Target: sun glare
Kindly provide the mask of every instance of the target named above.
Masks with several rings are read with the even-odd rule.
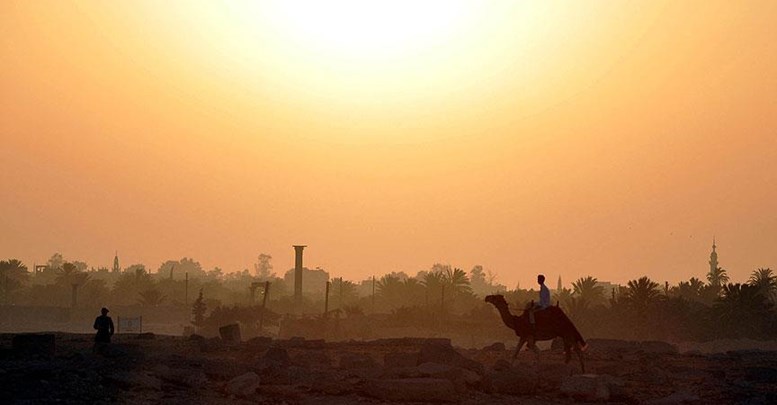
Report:
[[[384,1],[345,0],[317,1],[291,0],[266,3],[242,2],[231,3],[235,13],[254,20],[249,23],[260,29],[267,29],[256,25],[256,21],[263,21],[269,25],[270,29],[293,45],[326,57],[367,58],[403,57],[451,40],[461,29],[472,3],[454,0],[442,1],[410,1],[406,0]]]

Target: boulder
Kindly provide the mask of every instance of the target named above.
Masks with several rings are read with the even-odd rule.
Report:
[[[572,370],[576,369],[579,370],[579,363],[574,363],[574,361],[568,364],[562,363],[546,363],[541,365],[538,369],[538,375],[541,382],[556,388],[560,385],[564,377],[571,375]]]
[[[748,367],[744,369],[744,377],[745,381],[757,383],[770,384],[777,384],[777,368],[773,367]]]
[[[241,336],[240,325],[236,323],[232,324],[226,325],[219,328],[219,333],[222,341],[226,343],[241,343]]]
[[[105,382],[125,390],[154,391],[161,390],[161,380],[153,376],[144,373],[136,372],[115,372],[117,373],[112,373],[105,377]]]
[[[661,341],[643,341],[638,344],[638,350],[645,353],[656,354],[677,354],[678,352],[677,346]]]
[[[637,342],[612,339],[589,339],[587,342],[590,349],[596,352],[633,352],[638,350],[637,346]]]
[[[289,384],[291,380],[288,369],[291,364],[291,361],[285,348],[277,347],[270,347],[265,353],[262,358],[258,360],[254,367],[254,371],[261,376],[261,384]]]
[[[324,339],[312,339],[310,340],[305,340],[302,346],[303,348],[310,349],[323,349],[326,347],[326,343]]]
[[[331,367],[332,361],[325,351],[321,350],[307,350],[293,357],[293,363],[299,365],[311,368],[326,368]]]
[[[279,347],[270,347],[264,354],[260,360],[266,363],[273,363],[285,366],[288,366],[291,362],[290,358],[286,349]]]
[[[208,378],[217,381],[227,381],[245,373],[248,371],[246,366],[241,363],[229,359],[217,358],[205,359],[202,366],[203,371]]]
[[[498,352],[505,351],[506,347],[504,343],[500,342],[497,342],[490,345],[486,346],[481,350],[486,351],[494,351]]]
[[[560,389],[562,393],[577,400],[592,401],[606,401],[610,399],[611,393],[611,388],[615,385],[621,385],[620,382],[613,377],[608,375],[586,374],[564,376],[562,380]]]
[[[507,370],[496,371],[486,374],[483,378],[482,384],[485,391],[493,393],[516,395],[526,395],[535,393],[537,389],[538,378],[536,374],[529,370],[521,368],[512,368]]]
[[[54,356],[56,347],[54,334],[19,334],[12,337],[12,349],[18,353],[25,355],[34,355],[49,358]]]
[[[451,345],[449,339],[427,339],[421,347],[418,357],[418,365],[429,362],[433,363],[446,364],[474,371],[481,374],[483,370],[482,364],[476,361],[466,358],[454,349]]]
[[[201,370],[177,369],[171,369],[165,370],[156,370],[160,378],[165,381],[173,384],[189,388],[202,388],[209,382],[206,376]]]
[[[272,345],[273,340],[269,337],[253,337],[245,342],[245,347],[250,350],[264,350],[268,348]]]
[[[645,401],[644,404],[649,405],[677,405],[689,403],[697,403],[701,400],[699,396],[685,391],[678,391],[668,396],[651,400]]]
[[[304,348],[306,344],[306,339],[303,337],[295,336],[285,340],[278,340],[276,343],[278,346],[286,348]]]
[[[504,359],[500,359],[496,361],[492,367],[493,371],[500,371],[509,370],[512,366],[510,362]]]
[[[226,348],[223,341],[220,337],[214,337],[210,338],[207,338],[199,341],[199,347],[202,352],[211,352],[220,351]]]
[[[596,352],[634,353],[639,352],[653,354],[675,354],[679,352],[676,346],[662,341],[630,341],[611,339],[589,339],[587,343],[592,350]]]
[[[396,352],[389,352],[384,355],[384,367],[388,368],[403,367],[415,367],[418,363],[418,353]]]
[[[225,390],[228,394],[244,397],[249,397],[255,394],[258,388],[259,388],[260,378],[255,372],[248,372],[232,379],[226,383]]]
[[[370,356],[366,354],[360,353],[355,353],[347,352],[342,354],[339,360],[339,367],[342,369],[350,369],[373,368],[377,368],[378,366],[377,362]]]
[[[397,378],[418,378],[422,376],[421,373],[416,366],[411,367],[393,367],[384,369],[382,376],[384,378],[396,379]]]
[[[375,379],[366,381],[362,388],[363,394],[385,401],[408,402],[453,402],[457,400],[457,395],[452,382],[446,379],[428,378],[410,378],[408,379]]]
[[[338,396],[351,394],[354,390],[353,384],[346,380],[318,379],[311,384],[311,391],[328,395]]]
[[[127,346],[120,344],[100,343],[96,345],[96,352],[101,355],[108,358],[118,358],[125,357],[129,355],[129,351]]]

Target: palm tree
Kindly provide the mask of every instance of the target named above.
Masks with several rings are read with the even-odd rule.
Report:
[[[628,282],[624,298],[631,308],[635,310],[639,315],[643,315],[649,307],[659,300],[661,294],[658,283],[652,281],[646,275],[636,280],[632,280]]]
[[[436,271],[432,271],[421,274],[421,285],[425,286],[425,291],[427,303],[436,301],[438,297],[441,297],[441,293],[444,285],[444,277],[442,272]]]
[[[419,305],[424,303],[425,289],[424,285],[416,278],[408,278],[403,282],[404,296],[404,302],[410,305]]]
[[[693,277],[686,282],[680,282],[676,290],[678,296],[682,297],[688,300],[695,301],[699,301],[701,297],[704,286],[704,282],[697,278]]]
[[[565,309],[569,317],[573,322],[577,323],[583,321],[584,318],[590,307],[590,302],[585,299],[581,297],[576,297],[572,296],[567,303]]]
[[[729,278],[726,271],[726,270],[720,267],[716,267],[713,271],[712,268],[707,275],[707,279],[711,286],[720,287],[729,282]]]
[[[770,268],[759,268],[752,273],[747,284],[758,288],[761,293],[767,298],[774,302],[777,290],[777,277]]]
[[[57,275],[55,281],[56,284],[71,285],[75,275],[79,273],[78,268],[74,264],[69,262],[65,262],[57,271],[56,269]]]
[[[166,297],[157,289],[149,289],[139,293],[140,296],[139,303],[144,306],[148,306],[155,307],[161,305]]]
[[[443,281],[446,287],[446,291],[450,292],[450,296],[453,297],[462,293],[471,293],[470,281],[465,271],[459,268],[452,269],[448,268],[443,275]]]
[[[338,307],[342,309],[349,303],[358,300],[358,295],[356,290],[356,286],[353,282],[343,279],[343,277],[333,279],[333,285],[332,283],[334,297],[337,297]]]
[[[29,274],[25,265],[20,261],[16,259],[11,259],[7,261],[0,261],[0,275],[3,288],[3,303],[8,303],[8,299],[13,292],[21,288],[29,279]]]
[[[568,308],[571,306],[571,302],[574,297],[573,296],[572,290],[567,288],[563,288],[554,292],[553,297],[554,301],[558,302],[563,308]]]
[[[399,305],[402,298],[402,293],[403,287],[401,279],[397,276],[392,274],[388,274],[381,277],[376,286],[377,295],[383,299],[389,306],[393,307]]]
[[[721,295],[715,303],[715,309],[720,322],[728,328],[728,333],[735,337],[758,335],[767,325],[770,321],[770,311],[772,306],[757,286],[736,283],[724,285],[721,289]]]
[[[573,288],[573,293],[590,304],[597,304],[604,301],[604,288],[598,284],[598,280],[588,275],[587,277],[579,279],[572,284]]]

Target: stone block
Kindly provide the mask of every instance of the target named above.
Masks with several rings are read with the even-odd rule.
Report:
[[[342,369],[374,368],[378,367],[377,362],[370,356],[366,354],[360,353],[353,353],[347,352],[342,354],[339,360],[339,367]]]
[[[12,349],[18,353],[25,355],[33,355],[50,358],[54,356],[56,349],[55,338],[55,334],[19,334],[12,337]]]
[[[240,325],[236,323],[219,327],[219,333],[221,338],[223,342],[228,343],[241,343],[241,336]]]
[[[249,398],[254,395],[259,387],[260,382],[260,378],[255,372],[248,372],[232,379],[225,385],[225,391],[229,394]]]
[[[490,345],[486,346],[481,350],[486,351],[490,351],[501,352],[506,350],[506,347],[504,343],[500,342],[497,342]]]
[[[537,390],[538,379],[537,374],[527,369],[517,368],[512,368],[506,370],[496,371],[486,374],[483,378],[482,384],[485,391],[493,393],[516,395],[525,395],[534,394]]]
[[[453,383],[447,379],[425,378],[412,378],[408,379],[380,379],[368,380],[363,386],[362,391],[365,395],[386,401],[405,402],[453,402],[457,400],[457,395]]]
[[[613,377],[608,375],[586,374],[564,376],[562,380],[560,389],[562,393],[577,400],[590,401],[606,401],[610,399],[611,393],[611,388],[615,385],[619,385],[619,381]]]
[[[396,352],[389,352],[384,355],[384,367],[388,368],[405,367],[415,367],[418,363],[418,353]]]

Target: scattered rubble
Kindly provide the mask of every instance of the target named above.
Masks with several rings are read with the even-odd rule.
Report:
[[[453,347],[448,339],[399,338],[368,341],[326,342],[322,340],[253,338],[242,342],[226,337],[175,337],[160,335],[116,335],[113,343],[95,348],[92,335],[39,334],[35,335],[0,335],[0,391],[13,402],[159,403],[176,402],[205,403],[379,403],[383,402],[544,403],[604,402],[661,404],[750,402],[755,403],[777,403],[777,352],[740,349],[712,354],[679,352],[675,346],[662,342],[631,342],[590,338],[590,350],[585,354],[587,369],[597,374],[582,374],[576,359],[565,365],[563,352],[544,350],[539,356],[523,351],[513,363],[513,351],[495,343],[478,350]]]

